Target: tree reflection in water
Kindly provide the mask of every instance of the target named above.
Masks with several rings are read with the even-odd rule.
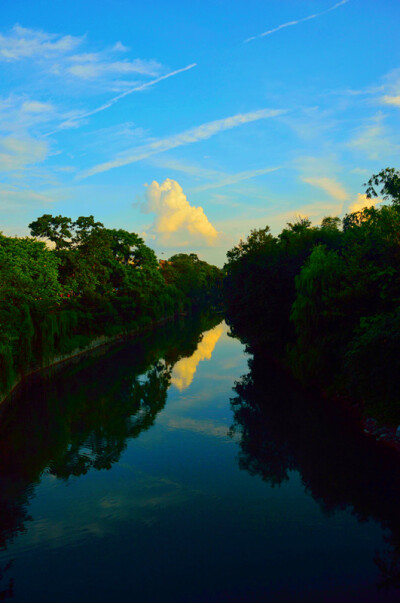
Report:
[[[204,331],[216,325],[222,318],[213,316],[199,315],[188,321],[182,320],[167,324],[137,341],[110,349],[104,348],[50,373],[50,379],[39,377],[26,383],[2,410],[0,421],[0,551],[18,534],[26,531],[26,523],[30,520],[28,505],[42,476],[47,473],[64,480],[87,473],[91,469],[108,469],[120,459],[129,439],[137,437],[153,425],[158,414],[165,406],[173,365],[181,359],[194,353]],[[0,580],[5,584],[0,589],[0,601],[13,596],[8,564],[0,570]]]
[[[371,518],[379,521],[383,527],[389,529],[388,549],[383,556],[377,556],[375,561],[381,572],[381,586],[400,587],[400,515],[399,511],[400,489],[400,458],[397,452],[363,432],[360,421],[354,411],[302,390],[260,350],[255,350],[253,358],[249,363],[250,372],[237,382],[235,388],[236,396],[231,401],[234,417],[232,432],[240,436],[239,464],[241,468],[261,477],[273,486],[278,485],[288,479],[290,470],[298,470],[306,489],[325,511],[333,512],[337,509],[350,508],[360,521]]]

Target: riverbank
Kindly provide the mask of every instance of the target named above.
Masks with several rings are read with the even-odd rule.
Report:
[[[10,389],[4,394],[0,394],[0,407],[4,405],[13,395],[17,393],[20,386],[28,379],[34,375],[45,371],[55,366],[60,365],[80,356],[87,354],[101,347],[108,346],[124,340],[133,339],[140,335],[157,328],[166,323],[175,320],[178,316],[187,315],[187,313],[177,313],[161,319],[155,320],[146,325],[142,325],[136,329],[125,330],[110,336],[104,335],[94,337],[88,344],[81,348],[79,347],[68,353],[64,354],[59,354],[39,366],[34,367],[26,373],[18,375],[17,379],[13,383]]]
[[[323,388],[317,383],[306,382],[299,379],[287,357],[271,351],[268,346],[258,343],[252,344],[246,337],[243,331],[235,330],[235,324],[227,322],[238,338],[247,343],[249,353],[254,357],[262,357],[267,365],[274,367],[274,371],[284,375],[285,381],[292,384],[293,388],[298,388],[303,396],[318,397],[326,402],[346,411],[349,417],[356,421],[365,435],[370,438],[387,446],[400,454],[400,425],[395,421],[390,422],[378,415],[374,416],[373,411],[365,401],[357,400],[348,395],[333,392],[327,388]]]

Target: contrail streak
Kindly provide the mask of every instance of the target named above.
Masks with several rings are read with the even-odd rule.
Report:
[[[247,43],[256,39],[270,35],[277,32],[282,29],[299,24],[303,22],[311,20],[330,12],[336,9],[350,1],[351,0],[342,0],[324,11],[310,15],[304,18],[298,20],[292,21],[282,24],[275,28],[264,32],[255,36],[253,36],[245,40],[244,42]]]
[[[91,116],[107,109],[123,98],[135,92],[143,90],[171,77],[189,70],[196,66],[198,64],[194,63],[185,67],[166,74],[148,82],[136,86],[116,96],[104,104],[94,109],[77,115],[63,122],[52,131],[45,135],[47,136],[51,135],[60,130],[73,127],[77,121]]]

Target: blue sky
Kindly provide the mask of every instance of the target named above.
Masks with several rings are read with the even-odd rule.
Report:
[[[400,167],[400,43],[399,39],[400,1],[342,0],[219,1],[195,3],[121,0],[105,1],[14,0],[0,6],[0,230],[9,235],[28,235],[27,223],[46,212],[73,217],[92,214],[109,227],[121,227],[141,234],[161,257],[180,251],[195,251],[204,259],[222,265],[227,250],[252,229],[269,225],[275,234],[296,215],[309,216],[315,224],[325,215],[341,215],[364,204],[362,184],[374,173],[387,166]]]

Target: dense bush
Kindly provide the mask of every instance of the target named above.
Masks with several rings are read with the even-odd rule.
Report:
[[[228,317],[234,331],[252,347],[262,345],[281,357],[303,382],[316,384],[326,390],[348,394],[367,403],[376,414],[396,422],[400,420],[400,388],[396,377],[400,363],[399,329],[400,275],[400,173],[388,168],[368,181],[367,195],[376,196],[375,186],[382,185],[381,193],[393,204],[367,208],[347,215],[343,219],[326,217],[319,226],[314,226],[305,218],[289,225],[275,238],[267,228],[252,232],[246,242],[241,241],[228,255],[228,261],[225,267],[224,294]]]
[[[98,336],[111,336],[124,332],[138,331],[157,321],[215,301],[221,282],[221,270],[199,260],[194,254],[173,256],[164,268],[159,262],[154,253],[137,234],[120,229],[107,229],[92,216],[79,218],[74,222],[69,218],[47,214],[30,224],[32,235],[52,242],[54,249],[49,249],[45,243],[34,238],[16,238],[0,235],[0,396],[5,394],[17,379],[33,369],[47,364],[55,357],[83,348]]]

